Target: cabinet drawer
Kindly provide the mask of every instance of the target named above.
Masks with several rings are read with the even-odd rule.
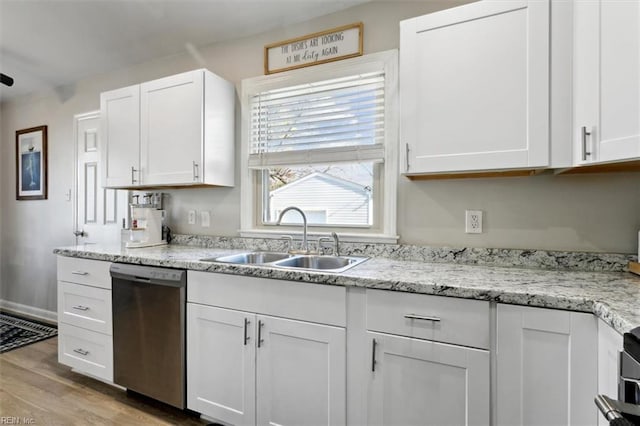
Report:
[[[58,318],[59,322],[77,326],[90,330],[110,335],[112,334],[112,294],[110,290],[60,281],[58,283]]]
[[[63,281],[94,286],[107,289],[111,289],[111,279],[109,271],[111,263],[109,262],[100,261],[70,257],[58,256],[57,271],[58,280]]]
[[[63,364],[71,367],[80,371],[111,382],[113,381],[113,342],[111,336],[87,330],[67,324],[59,323],[58,350],[58,361]]]
[[[378,290],[367,290],[366,314],[368,330],[390,333],[392,334],[486,349],[489,349],[489,323],[490,319],[488,302],[455,298]]]
[[[345,327],[346,323],[346,288],[340,286],[322,285],[289,281],[195,271],[188,271],[187,288],[187,301],[191,302],[219,307],[326,324]]]

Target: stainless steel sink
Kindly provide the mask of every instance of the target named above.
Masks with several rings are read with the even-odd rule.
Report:
[[[260,264],[269,263],[288,258],[293,256],[287,253],[269,252],[251,252],[249,253],[244,253],[214,258],[201,259],[201,261],[210,261],[239,264]]]
[[[274,262],[274,266],[285,268],[311,270],[315,271],[336,272],[342,272],[367,260],[369,258],[361,257],[338,256],[310,255],[301,255]]]
[[[199,259],[202,261],[252,265],[267,265],[287,269],[332,272],[343,272],[369,259],[364,257],[316,255],[293,255],[288,253],[270,252],[249,252],[214,258],[209,258]]]

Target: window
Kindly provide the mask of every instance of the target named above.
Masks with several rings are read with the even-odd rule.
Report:
[[[280,212],[289,206],[297,206],[305,212],[311,232],[324,233],[335,230],[348,239],[395,241],[395,233],[397,114],[397,51],[389,51],[279,74],[243,80],[242,85],[242,155],[243,159],[242,194],[242,236],[289,232],[274,226]],[[282,225],[301,223],[301,217],[290,211],[282,219]]]

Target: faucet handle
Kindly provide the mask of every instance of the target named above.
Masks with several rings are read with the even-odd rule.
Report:
[[[322,255],[326,254],[324,252],[324,248],[322,247],[322,243],[325,242],[331,242],[334,240],[330,237],[323,236],[318,238],[317,246],[317,250],[318,254]]]
[[[293,243],[293,237],[289,235],[284,235],[279,238],[287,240],[287,252],[291,252]]]
[[[334,255],[336,256],[340,256],[339,249],[339,238],[336,232],[332,232],[331,235],[332,239],[333,237],[334,247]]]

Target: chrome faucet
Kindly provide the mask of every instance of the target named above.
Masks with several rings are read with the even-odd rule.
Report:
[[[306,216],[303,211],[299,208],[294,206],[290,206],[281,211],[279,215],[277,220],[276,225],[280,225],[283,217],[285,213],[292,210],[298,212],[302,216],[303,222],[303,230],[302,249],[305,253],[309,252],[308,248],[307,235],[307,220]]]

